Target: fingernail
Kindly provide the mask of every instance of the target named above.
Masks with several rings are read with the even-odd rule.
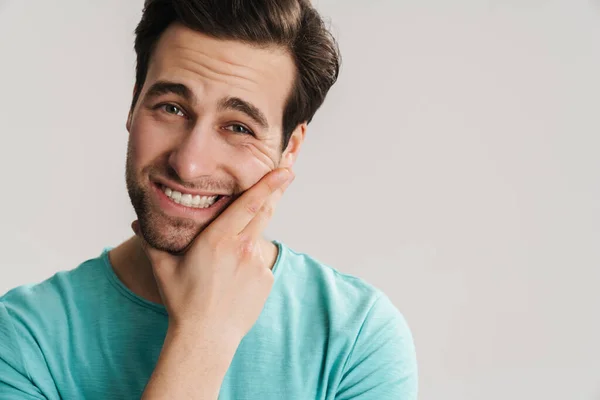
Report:
[[[285,168],[278,173],[278,174],[276,179],[279,185],[280,184],[281,185],[289,181],[292,175],[293,175],[291,171],[289,169]]]
[[[294,181],[295,177],[295,175],[293,171],[288,169],[289,173],[287,180],[285,182],[286,188]]]
[[[296,178],[293,176],[281,186],[284,191],[287,190],[294,180]]]

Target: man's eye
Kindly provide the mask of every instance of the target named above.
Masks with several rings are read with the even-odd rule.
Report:
[[[160,106],[160,108],[169,114],[177,115],[178,116],[185,117],[185,115],[181,109],[175,105],[171,104],[164,104]]]
[[[234,124],[227,126],[224,128],[238,134],[243,134],[254,135],[253,132],[248,129],[242,125],[237,124]]]

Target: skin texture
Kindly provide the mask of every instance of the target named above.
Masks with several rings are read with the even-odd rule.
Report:
[[[164,304],[169,314],[169,328],[159,360],[143,395],[143,399],[216,399],[223,379],[241,339],[249,331],[261,312],[273,284],[272,267],[277,255],[276,247],[261,236],[277,203],[294,176],[291,169],[304,139],[306,124],[300,124],[294,131],[285,152],[281,152],[283,110],[296,76],[292,57],[281,49],[274,47],[260,48],[239,42],[218,40],[178,25],[172,25],[162,36],[152,56],[147,77],[138,102],[128,117],[129,142],[126,172],[128,190],[138,218],[132,225],[135,236],[110,252],[109,256],[116,274],[132,291],[152,301]],[[188,191],[229,196],[222,203],[201,213],[186,213],[183,206],[171,206],[156,189],[155,182],[178,187]],[[237,107],[222,108],[223,99],[236,97],[260,111],[264,119],[264,127]],[[158,96],[151,88],[159,82],[179,85],[175,92],[162,90]]]
[[[162,36],[153,55],[140,98],[127,122],[127,128],[130,133],[126,171],[128,189],[145,238],[153,247],[173,253],[182,252],[190,243],[227,205],[266,174],[279,166],[292,166],[304,137],[305,126],[299,126],[293,134],[287,149],[281,155],[282,121],[284,107],[293,83],[295,68],[291,56],[277,48],[261,49],[237,42],[216,40],[178,25],[172,25]],[[232,196],[229,202],[206,218],[192,220],[165,215],[153,202],[150,192],[151,179],[160,178],[182,185],[187,188]],[[219,112],[217,105],[221,99],[234,96],[249,102],[262,111],[269,125],[268,129],[261,128],[250,118],[238,111]],[[167,94],[157,97],[148,96],[149,88],[159,80],[182,84],[189,88],[196,101],[190,102],[174,94]],[[240,124],[250,129],[256,136],[240,133]]]

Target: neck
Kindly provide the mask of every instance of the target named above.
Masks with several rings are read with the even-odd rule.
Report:
[[[112,249],[109,253],[109,259],[115,273],[124,285],[137,295],[151,302],[159,304],[163,304],[153,272],[151,264],[142,247],[139,239],[134,236]],[[264,260],[267,268],[272,269],[277,258],[278,252],[277,246],[262,237],[259,241],[259,245],[263,254],[265,254]]]

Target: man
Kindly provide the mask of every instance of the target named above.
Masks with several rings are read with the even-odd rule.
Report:
[[[138,219],[131,224],[135,236],[72,270],[58,273],[43,283],[16,288],[0,298],[0,399],[278,399],[416,400],[417,372],[412,338],[404,319],[383,293],[359,279],[341,273],[262,235],[280,197],[293,179],[292,166],[299,153],[308,125],[340,71],[337,45],[308,0],[147,0],[136,34],[137,72],[132,104],[126,126],[129,133],[126,183]]]

